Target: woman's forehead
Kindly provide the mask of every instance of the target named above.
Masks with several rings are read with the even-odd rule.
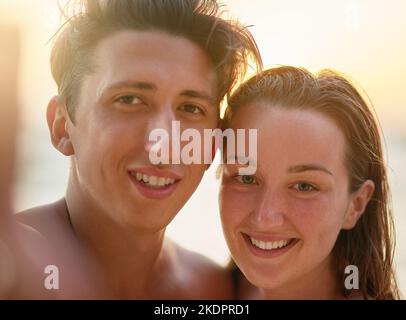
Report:
[[[285,109],[278,107],[273,108],[255,107],[255,105],[249,105],[241,108],[237,114],[232,119],[229,124],[232,129],[255,129],[257,133],[258,162],[259,166],[263,165],[263,161],[283,162],[287,165],[296,163],[299,160],[304,163],[318,163],[325,166],[339,165],[343,162],[345,149],[345,138],[340,128],[336,125],[334,121],[327,116],[317,111],[300,109]],[[245,145],[245,149],[250,146]]]

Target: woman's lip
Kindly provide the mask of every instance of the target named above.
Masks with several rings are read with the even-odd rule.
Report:
[[[248,248],[249,251],[254,255],[258,257],[265,258],[274,258],[282,255],[294,247],[300,240],[301,239],[295,238],[285,238],[284,240],[293,240],[285,247],[276,249],[268,250],[262,249],[258,247],[257,247],[253,244],[252,243],[249,235],[243,233],[241,234],[245,243]],[[274,240],[274,241],[278,241],[282,240],[279,236],[278,240]],[[254,238],[258,240],[260,239],[258,239],[254,237]],[[266,240],[269,241],[273,241],[271,240]]]
[[[260,241],[269,242],[273,242],[287,240],[296,239],[296,237],[289,237],[282,235],[273,235],[261,234],[249,233],[241,232],[242,234],[247,236],[248,237],[253,238]]]
[[[139,181],[133,176],[132,176],[130,172],[128,175],[132,183],[141,194],[145,197],[151,199],[164,199],[168,197],[174,192],[177,187],[179,182],[177,181],[176,181],[172,184],[165,186],[157,188],[153,188],[149,186],[146,185],[143,181]]]

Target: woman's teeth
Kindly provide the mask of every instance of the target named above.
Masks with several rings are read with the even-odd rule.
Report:
[[[268,250],[279,249],[287,246],[292,241],[288,240],[283,240],[270,242],[262,241],[250,237],[251,243],[255,246],[259,248],[264,250]]]
[[[137,172],[132,172],[131,175],[135,177],[138,181],[143,182],[148,186],[156,188],[165,187],[174,183],[175,183],[175,179],[171,178],[160,177],[154,176],[148,176],[148,175]]]

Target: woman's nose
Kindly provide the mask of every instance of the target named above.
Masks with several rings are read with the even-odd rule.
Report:
[[[275,227],[283,225],[285,218],[286,210],[286,206],[284,196],[280,193],[268,189],[260,192],[256,200],[257,204],[252,213],[252,218],[257,225],[264,227],[268,229],[271,227]]]

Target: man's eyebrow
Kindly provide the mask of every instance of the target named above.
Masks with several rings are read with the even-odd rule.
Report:
[[[215,98],[209,94],[205,92],[201,91],[193,90],[185,90],[181,92],[181,96],[192,98],[196,98],[205,100],[211,104],[216,104]]]
[[[149,82],[141,81],[122,81],[115,83],[107,88],[107,90],[118,89],[118,88],[129,87],[135,88],[143,90],[156,90],[157,88],[155,84]]]
[[[134,89],[153,91],[157,90],[157,88],[155,84],[149,82],[141,81],[133,81],[125,80],[127,81],[123,81],[117,82],[103,89],[100,95],[100,97],[101,97],[105,96],[108,92],[119,89],[126,88],[136,88]]]
[[[157,87],[154,83],[142,81],[120,81],[104,89],[102,95],[107,92],[118,89],[128,87],[143,90],[157,91]],[[215,104],[216,102],[214,97],[207,93],[202,91],[194,90],[183,90],[180,95],[185,97],[202,99],[205,100],[211,104]]]
[[[327,169],[323,166],[316,164],[300,164],[302,165],[298,165],[290,167],[288,170],[289,173],[298,173],[306,171],[320,171],[328,174],[333,176],[333,173]]]

